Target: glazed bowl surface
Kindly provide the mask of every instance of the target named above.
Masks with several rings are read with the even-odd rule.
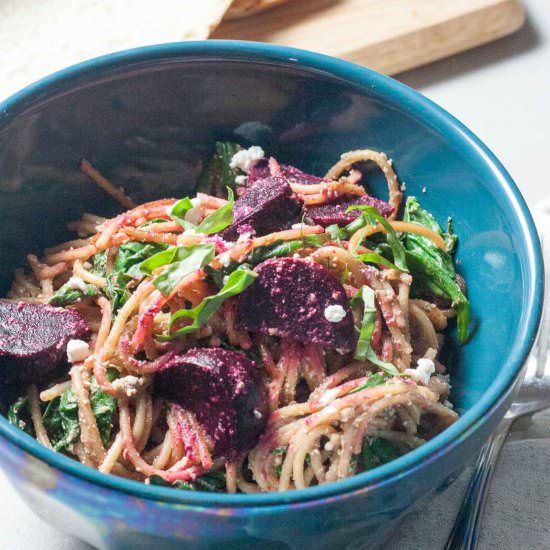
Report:
[[[369,548],[382,542],[404,514],[418,510],[432,493],[442,488],[471,461],[510,403],[521,369],[535,337],[541,308],[543,270],[538,240],[531,216],[515,184],[492,153],[456,119],[412,89],[368,69],[317,54],[278,46],[245,42],[211,41],[146,47],[114,54],[77,65],[41,80],[0,104],[0,296],[8,290],[14,268],[23,263],[25,255],[70,238],[64,226],[85,211],[112,216],[117,207],[77,170],[84,156],[138,202],[160,197],[189,195],[216,139],[259,144],[277,159],[321,175],[344,151],[366,147],[384,151],[392,158],[408,195],[416,195],[444,226],[449,215],[460,240],[456,264],[467,282],[473,315],[471,342],[461,348],[451,332],[445,356],[453,382],[452,400],[462,417],[451,427],[415,451],[371,471],[331,484],[287,493],[234,495],[193,492],[150,486],[99,473],[47,449],[0,417],[0,461],[7,476],[35,512],[53,525],[100,548],[175,548],[184,545],[190,548],[318,548]],[[372,178],[375,195],[385,197],[383,178]]]

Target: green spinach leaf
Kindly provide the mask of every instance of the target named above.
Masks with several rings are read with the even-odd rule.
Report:
[[[117,400],[109,394],[101,390],[94,377],[92,376],[90,382],[91,399],[90,399],[91,405],[103,443],[106,445],[110,443],[113,425],[113,420],[117,410]],[[113,382],[118,377],[119,373],[117,369],[108,367],[106,375],[109,382]]]
[[[238,144],[231,142],[216,142],[214,154],[199,179],[199,183],[197,188],[197,192],[204,192],[219,197],[223,196],[224,190],[228,187],[235,191],[235,178],[242,173],[239,169],[230,167],[231,160],[236,153],[243,148]]]
[[[438,248],[431,240],[417,234],[408,233],[404,235],[404,245],[416,288],[423,287],[434,294],[451,298],[451,304],[457,315],[457,331],[459,340],[463,343],[467,342],[469,335],[470,304],[457,282],[453,259],[449,253]],[[454,249],[456,238],[452,233],[443,234],[442,230],[432,215],[421,207],[416,198],[410,197],[406,203],[404,213],[404,221],[422,224],[441,235]]]
[[[76,442],[80,435],[80,428],[78,416],[78,406],[76,397],[73,391],[69,388],[59,397],[49,402],[43,414],[43,424],[47,431],[54,450],[71,452],[71,445]]]
[[[34,429],[28,406],[28,399],[26,395],[20,397],[9,407],[7,415],[8,421],[13,425],[17,427],[33,437],[35,436]]]
[[[362,455],[363,468],[367,470],[386,463],[399,457],[401,454],[395,444],[385,439],[379,438],[373,438],[366,437],[363,442]]]
[[[217,492],[226,492],[226,474],[222,471],[211,471],[197,477],[194,481],[185,481],[181,480],[177,481],[170,485],[159,476],[154,475],[149,478],[152,485],[162,486],[194,491]]]
[[[99,289],[94,285],[88,283],[84,283],[84,290],[77,288],[73,288],[68,281],[58,289],[54,295],[50,298],[49,303],[50,305],[62,307],[75,303],[88,298],[93,298],[99,295]]]

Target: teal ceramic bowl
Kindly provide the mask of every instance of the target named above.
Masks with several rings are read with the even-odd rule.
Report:
[[[100,548],[317,548],[369,548],[381,542],[403,516],[452,479],[471,461],[510,403],[514,386],[535,336],[541,308],[543,270],[536,232],[529,212],[513,181],[490,151],[458,121],[436,105],[404,85],[359,66],[309,52],[257,43],[213,41],[149,47],[110,55],[63,70],[27,88],[0,104],[0,293],[7,291],[13,268],[23,262],[25,253],[36,252],[67,237],[65,224],[85,211],[111,215],[116,209],[77,169],[80,158],[86,157],[139,201],[162,196],[181,196],[191,192],[197,175],[217,138],[260,143],[276,158],[321,175],[345,150],[368,147],[383,150],[392,157],[409,194],[417,195],[443,224],[451,214],[460,240],[457,263],[468,284],[476,329],[472,341],[464,348],[449,342],[447,360],[453,380],[452,399],[462,416],[454,425],[417,450],[371,471],[333,484],[280,494],[232,495],[191,492],[148,486],[99,473],[43,447],[0,417],[0,456],[2,468],[29,506],[51,524]]]

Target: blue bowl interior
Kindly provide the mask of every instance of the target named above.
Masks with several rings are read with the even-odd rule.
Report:
[[[445,356],[453,381],[452,401],[464,416],[455,426],[422,448],[386,466],[330,487],[297,492],[283,498],[309,498],[356,487],[411,466],[475,424],[513,381],[533,340],[540,308],[541,266],[538,245],[529,214],[514,184],[491,154],[457,121],[407,87],[362,68],[313,54],[268,45],[216,43],[161,47],[113,56],[68,70],[15,96],[0,109],[0,291],[1,295],[8,289],[14,267],[23,264],[25,255],[67,239],[66,223],[86,211],[111,216],[117,207],[78,171],[79,160],[85,157],[138,201],[190,194],[215,140],[235,140],[245,144],[259,143],[274,157],[317,174],[323,174],[345,150],[371,148],[384,151],[392,158],[407,195],[415,195],[443,226],[451,215],[459,241],[456,265],[466,279],[473,312],[474,337],[466,347],[459,346],[451,334]],[[0,431],[47,460],[67,468],[68,460],[52,456],[0,419]],[[138,485],[122,480],[108,481],[74,463],[77,473],[136,492]],[[186,495],[171,498],[215,498],[237,503],[260,502],[263,497]],[[388,193],[383,179],[375,175],[369,180],[374,194],[384,199]],[[147,495],[168,494],[165,490],[141,486],[138,490]]]

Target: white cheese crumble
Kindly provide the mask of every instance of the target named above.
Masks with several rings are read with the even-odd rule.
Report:
[[[119,391],[123,393],[128,397],[132,397],[136,395],[140,386],[142,385],[141,379],[133,375],[129,375],[122,378],[116,380],[112,383],[112,387],[118,392]]]
[[[251,235],[251,233],[249,232],[245,232],[238,237],[237,242],[239,243],[244,242],[250,239]]]
[[[246,173],[248,173],[250,169],[254,164],[265,156],[264,152],[262,148],[258,146],[253,146],[245,150],[241,150],[236,153],[232,158],[230,162],[230,167],[234,169],[237,168],[241,170]]]
[[[84,361],[90,354],[90,349],[88,343],[84,341],[77,339],[73,339],[68,341],[67,348],[67,358],[70,363],[76,363]]]
[[[324,311],[324,315],[327,320],[332,323],[337,323],[341,321],[345,318],[346,314],[344,309],[341,305],[333,304],[326,307]]]
[[[243,175],[239,175],[235,177],[235,184],[240,186],[245,184],[247,179],[247,176]]]
[[[86,292],[87,287],[85,281],[79,277],[75,276],[72,276],[67,282],[67,286],[72,289],[79,290],[83,292]]]
[[[225,275],[222,280],[223,285],[225,286],[227,283],[229,279],[229,276],[227,275]]]
[[[302,223],[296,223],[298,224],[293,224],[291,227],[291,229],[295,229],[293,230],[299,229],[297,230],[302,229],[303,225]]]
[[[221,263],[224,267],[229,267],[229,266],[231,262],[231,257],[230,252],[227,252],[220,254],[219,257],[218,257]]]
[[[429,383],[431,375],[435,373],[435,366],[434,362],[430,359],[426,358],[420,358],[418,360],[416,369],[405,369],[404,374],[409,375],[412,379],[425,385]]]

